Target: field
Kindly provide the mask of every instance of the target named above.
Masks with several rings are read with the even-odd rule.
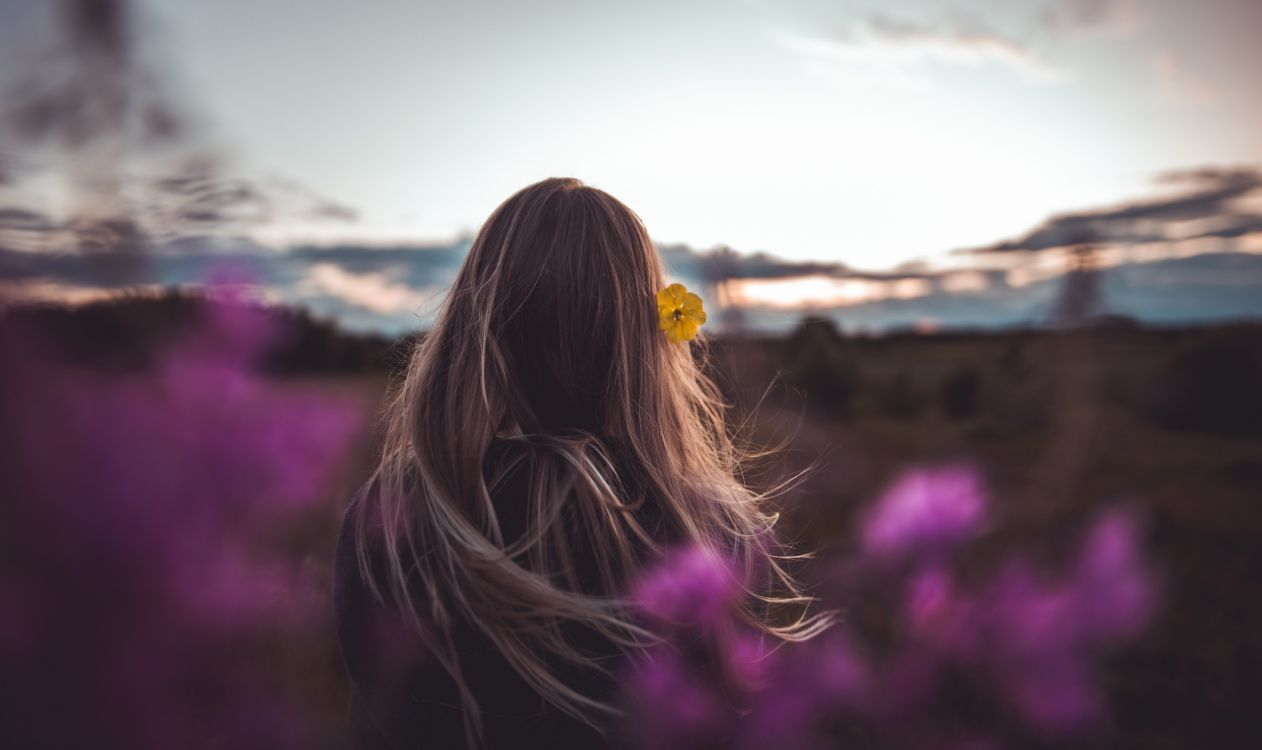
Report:
[[[754,443],[782,445],[750,475],[755,485],[804,470],[801,481],[776,500],[784,514],[782,530],[800,550],[818,553],[801,574],[825,591],[831,575],[859,549],[858,529],[868,504],[907,469],[963,464],[976,467],[992,501],[988,525],[951,562],[963,580],[982,579],[1013,553],[1052,568],[1071,556],[1077,540],[1106,507],[1124,508],[1138,520],[1142,551],[1152,570],[1159,601],[1148,626],[1127,642],[1099,655],[1097,681],[1107,698],[1105,714],[1087,732],[1065,736],[1018,733],[1023,746],[1159,748],[1257,747],[1262,738],[1252,687],[1262,663],[1262,547],[1262,326],[1153,330],[1128,325],[1068,331],[1025,331],[846,338],[826,322],[812,321],[782,339],[736,336],[712,340],[706,360],[733,402],[733,420]],[[341,509],[373,464],[376,411],[392,371],[401,363],[409,343],[351,337],[300,314],[283,313],[285,335],[269,343],[259,365],[268,388],[353,405],[357,424],[317,500],[249,541],[268,558],[292,562],[301,572],[304,620],[233,635],[227,657],[251,684],[265,685],[300,717],[298,731],[308,746],[339,747],[346,688],[331,631],[326,582]],[[49,356],[78,377],[143,373],[195,320],[198,301],[172,296],[71,309],[47,308],[10,311],[6,321],[35,331]],[[848,623],[878,643],[892,624],[878,597],[840,602]],[[964,718],[974,710],[963,695],[947,712]],[[10,571],[6,580],[41,580],[39,565],[24,579]],[[885,746],[870,736],[844,746]],[[199,690],[197,673],[183,675]]]

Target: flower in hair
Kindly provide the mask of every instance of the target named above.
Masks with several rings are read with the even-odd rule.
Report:
[[[665,332],[668,339],[674,344],[690,340],[695,337],[701,325],[707,321],[701,298],[696,294],[688,291],[683,284],[673,283],[658,292],[656,296],[659,314],[659,328]]]

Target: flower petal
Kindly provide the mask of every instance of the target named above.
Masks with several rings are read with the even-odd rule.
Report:
[[[686,292],[682,303],[682,307],[685,313],[693,315],[703,310],[703,302],[699,295],[691,292]]]
[[[688,293],[686,288],[683,284],[677,283],[673,283],[666,288],[672,305],[677,307],[683,305]]]

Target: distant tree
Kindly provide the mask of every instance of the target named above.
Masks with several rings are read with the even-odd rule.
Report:
[[[132,371],[150,366],[157,357],[189,333],[210,302],[206,292],[171,287],[156,293],[127,293],[105,300],[75,306],[41,303],[14,306],[0,313],[0,321],[20,327],[67,361],[84,367],[115,371]],[[259,369],[274,374],[321,374],[384,371],[391,366],[392,340],[381,336],[346,333],[330,320],[316,318],[304,309],[240,302],[254,307],[276,326],[275,337],[260,355]]]

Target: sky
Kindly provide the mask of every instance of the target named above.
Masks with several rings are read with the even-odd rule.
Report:
[[[921,2],[848,2],[808,0],[345,2],[318,0],[0,0],[0,296],[84,299],[131,282],[187,283],[226,252],[249,256],[275,300],[309,305],[359,327],[401,330],[427,318],[481,222],[513,191],[547,176],[571,175],[610,192],[640,214],[677,277],[705,282],[703,252],[724,245],[738,252],[737,279],[723,291],[728,302],[778,313],[876,305],[872,319],[1013,323],[1041,314],[1075,244],[1094,241],[1101,265],[1164,264],[1116,275],[1118,307],[1147,319],[1262,314],[1262,265],[1224,255],[1262,252],[1262,1],[1068,0]],[[104,279],[92,256],[125,246],[155,249],[145,275],[126,267]]]
[[[342,240],[444,239],[476,229],[499,201],[521,186],[550,175],[571,175],[609,191],[640,213],[656,240],[769,252],[792,259],[826,259],[875,270],[1016,235],[1054,212],[1152,194],[1152,176],[1176,168],[1262,162],[1262,2],[1229,0],[1192,3],[1151,0],[1050,0],[1046,2],[657,2],[328,2],[324,0],[165,0],[147,5],[187,92],[242,164],[262,172],[283,175],[362,212],[355,226],[315,230]],[[263,235],[274,241],[313,239],[310,227],[280,225]]]

